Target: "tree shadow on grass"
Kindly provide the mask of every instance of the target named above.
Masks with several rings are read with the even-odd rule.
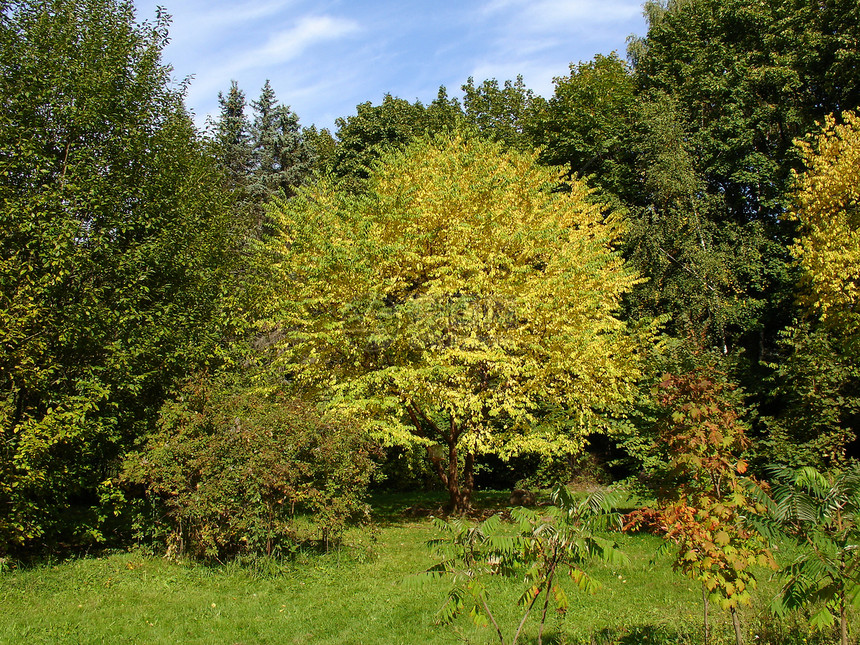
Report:
[[[594,632],[589,636],[572,637],[562,631],[548,628],[543,632],[542,645],[684,645],[698,643],[695,639],[694,635],[661,625],[641,625],[627,628],[604,628]],[[521,636],[518,642],[524,645],[538,645],[537,635],[530,634]]]
[[[691,638],[691,634],[681,632],[663,625],[641,625],[628,628],[605,628],[592,635],[589,645],[675,645],[695,642]]]
[[[661,625],[641,625],[632,627],[614,628],[605,628],[598,630],[587,636],[572,637],[564,632],[553,629],[547,629],[544,633],[542,641],[543,645],[691,645],[699,643],[695,635]],[[529,635],[520,638],[517,642],[525,645],[538,645],[537,635]]]
[[[373,521],[380,526],[400,525],[432,517],[447,517],[446,505],[449,495],[444,491],[426,491],[424,492],[392,493],[374,493],[369,500],[372,508]],[[473,496],[473,508],[468,515],[471,519],[482,520],[496,513],[508,511],[509,491],[476,491]]]

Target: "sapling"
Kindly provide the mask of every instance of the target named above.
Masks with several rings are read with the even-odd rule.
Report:
[[[625,563],[627,559],[613,540],[599,536],[603,532],[620,528],[620,515],[613,510],[618,496],[617,491],[598,491],[579,500],[561,485],[551,494],[554,505],[536,510],[517,507],[511,511],[512,523],[505,523],[498,514],[475,526],[462,518],[433,521],[443,535],[428,542],[443,559],[424,573],[423,578],[449,578],[451,582],[446,601],[437,615],[440,623],[449,623],[466,611],[477,625],[492,624],[501,644],[508,642],[490,602],[488,582],[493,575],[522,580],[526,583],[518,600],[524,611],[510,639],[510,645],[516,644],[533,609],[538,605],[540,613],[537,641],[540,645],[550,606],[563,615],[568,606],[568,598],[561,581],[565,573],[581,590],[591,592],[600,585],[586,571],[587,564],[595,559],[615,564]]]

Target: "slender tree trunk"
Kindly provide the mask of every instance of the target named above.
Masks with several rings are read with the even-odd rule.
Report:
[[[505,645],[504,640],[503,634],[484,597],[481,598],[481,599],[484,610],[496,630],[498,636],[500,640],[501,645]]]
[[[703,608],[703,621],[704,625],[703,641],[704,645],[708,645],[710,633],[709,624],[709,602],[705,585],[703,582],[702,586]]]
[[[538,645],[542,645],[542,636],[549,604],[551,591],[552,591],[552,585],[556,567],[556,555],[554,552],[553,557],[553,562],[550,569],[545,588],[545,599],[538,632]]]
[[[461,512],[468,511],[471,507],[471,499],[474,488],[474,455],[471,451],[466,454],[464,461],[464,466],[463,477],[460,490]]]
[[[849,645],[848,634],[848,624],[846,606],[844,588],[840,593],[840,645]]]
[[[267,524],[266,551],[267,556],[271,557],[273,546],[272,532],[273,528],[273,506],[271,502],[266,503],[268,513]]]
[[[456,442],[453,438],[449,438],[448,453],[448,460],[446,477],[447,481],[447,487],[449,494],[449,504],[451,513],[459,513],[461,510],[460,487],[458,461],[458,448]]]
[[[736,645],[743,645],[743,640],[739,618],[738,613],[736,607],[731,607],[731,611],[732,621],[734,629],[736,641]]]
[[[514,635],[511,645],[516,645],[519,637],[528,617],[536,601],[540,595],[540,591],[533,597],[529,603],[522,618]]]

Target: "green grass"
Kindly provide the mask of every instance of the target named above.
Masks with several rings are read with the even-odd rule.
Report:
[[[143,643],[253,644],[257,643],[410,644],[499,642],[490,629],[475,627],[466,616],[449,626],[434,625],[434,616],[445,596],[445,582],[436,580],[420,587],[403,581],[435,562],[425,543],[434,533],[427,518],[402,518],[402,509],[416,506],[415,498],[392,495],[376,500],[381,513],[376,529],[354,529],[346,536],[347,547],[325,554],[300,552],[292,562],[261,561],[212,567],[196,563],[176,563],[135,551],[3,571],[0,575],[0,643]],[[548,626],[544,643],[639,644],[700,643],[700,591],[695,583],[672,572],[668,558],[651,562],[660,540],[649,535],[621,535],[618,539],[632,561],[623,567],[594,566],[594,574],[604,585],[593,596],[570,590],[571,606],[564,619],[554,617]],[[764,583],[759,604],[743,613],[748,643],[795,644],[831,642],[794,623],[775,626],[763,608],[774,585]],[[490,599],[507,633],[512,633],[520,612],[515,603],[519,588],[500,579]],[[716,643],[730,643],[729,616],[715,609]],[[521,643],[536,643],[536,625],[533,620]],[[428,495],[418,505],[429,509],[443,498]],[[485,505],[499,504],[501,495],[482,498]]]

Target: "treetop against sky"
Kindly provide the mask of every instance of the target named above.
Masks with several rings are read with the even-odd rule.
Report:
[[[527,85],[543,96],[552,95],[552,78],[568,74],[568,64],[591,59],[597,53],[624,52],[629,34],[645,34],[641,0],[486,0],[459,2],[452,0],[356,0],[258,0],[237,3],[224,0],[134,0],[139,21],[154,18],[157,4],[172,15],[171,41],[163,56],[174,67],[176,81],[193,75],[187,100],[201,126],[207,115],[217,113],[217,93],[228,89],[233,78],[253,97],[268,78],[280,98],[297,112],[304,126],[331,127],[337,117],[354,113],[356,104],[369,100],[377,104],[387,91],[408,100],[433,101],[439,86],[445,84],[454,95],[470,75],[479,82],[487,78],[512,79],[522,73]]]

